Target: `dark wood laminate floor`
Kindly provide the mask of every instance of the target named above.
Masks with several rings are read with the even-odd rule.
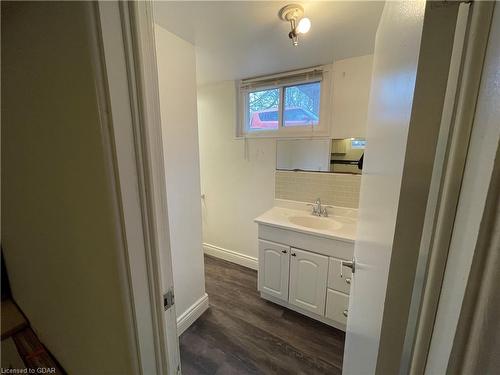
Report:
[[[257,272],[216,258],[205,256],[206,289],[209,296],[210,307],[180,338],[181,357],[183,374],[187,375],[196,374],[341,374],[345,335],[343,332],[260,298],[257,289]]]

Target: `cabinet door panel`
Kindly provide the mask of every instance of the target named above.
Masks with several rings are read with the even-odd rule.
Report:
[[[319,315],[324,316],[327,283],[328,261],[328,257],[306,251],[291,248],[290,267],[290,281],[289,302],[296,306]]]
[[[289,264],[289,256],[290,250],[289,246],[278,244],[263,240],[259,240],[259,272],[258,276],[259,290],[282,300],[288,300]]]
[[[347,321],[349,298],[346,294],[342,293],[329,289],[327,291],[326,313],[326,317],[337,322],[346,325]]]

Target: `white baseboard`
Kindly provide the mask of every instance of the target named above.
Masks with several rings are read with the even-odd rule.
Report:
[[[226,260],[251,269],[258,270],[258,258],[253,257],[230,250],[219,247],[211,244],[203,243],[203,247],[205,254],[209,255]]]
[[[177,328],[179,336],[188,328],[208,309],[209,305],[208,295],[205,292],[204,295],[199,299],[191,306],[181,315],[177,319]]]

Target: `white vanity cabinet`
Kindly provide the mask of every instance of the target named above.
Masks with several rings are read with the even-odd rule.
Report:
[[[301,202],[286,202],[286,207],[275,206],[255,219],[258,226],[259,258],[258,275],[258,286],[260,297],[332,326],[345,331],[348,313],[351,280],[353,276],[351,269],[342,264],[346,261],[350,265],[353,258],[357,211],[345,208],[333,207],[328,217],[312,216],[308,206]]]
[[[352,275],[349,268],[341,266],[342,260],[346,261],[352,259],[354,243],[350,242],[318,237],[263,225],[259,225],[259,263],[258,284],[261,297],[345,331],[348,312],[349,290]],[[301,244],[301,248],[296,248],[297,244]]]

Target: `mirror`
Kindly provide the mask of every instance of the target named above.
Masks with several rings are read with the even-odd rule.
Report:
[[[328,172],[330,169],[330,159],[329,155],[330,149],[330,139],[316,139],[312,140],[308,139],[295,139],[291,140],[277,140],[277,170],[289,170],[316,171]]]
[[[366,142],[364,138],[349,138],[345,139],[305,139],[277,140],[277,170],[285,170],[306,171],[340,173],[357,174],[362,174],[362,159]]]

